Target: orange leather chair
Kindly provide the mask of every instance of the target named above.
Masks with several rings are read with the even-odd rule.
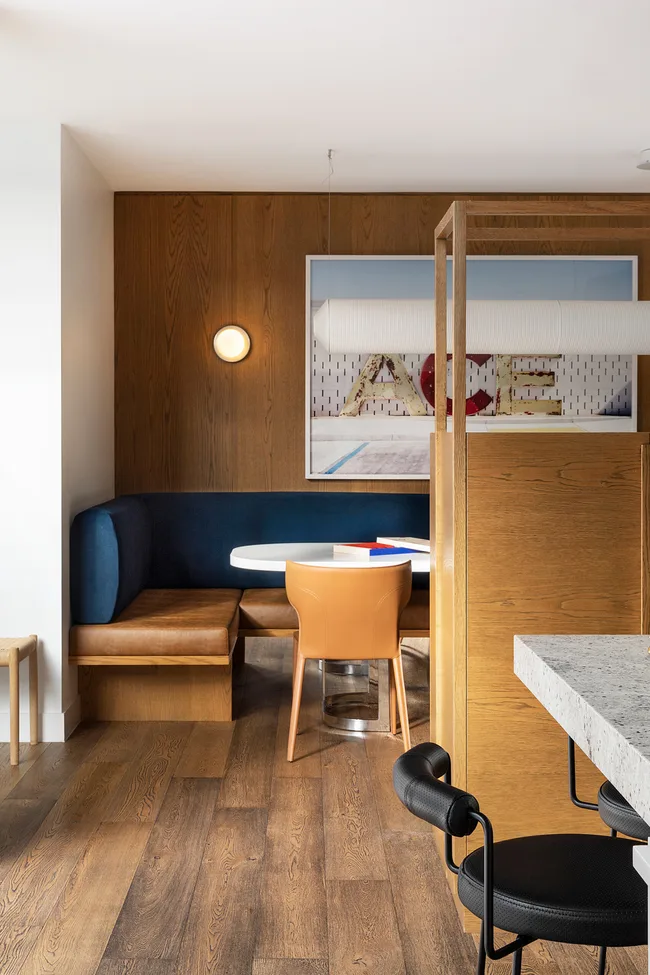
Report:
[[[390,690],[391,731],[395,735],[397,727],[396,704],[399,714],[405,751],[411,747],[399,635],[400,616],[411,595],[411,562],[391,566],[355,567],[324,567],[288,562],[286,568],[286,588],[289,601],[298,614],[299,632],[294,637],[293,693],[287,759],[293,762],[306,659],[341,660],[362,660],[387,659],[392,662]]]

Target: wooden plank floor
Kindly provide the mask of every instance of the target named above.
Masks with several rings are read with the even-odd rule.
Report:
[[[296,763],[285,763],[290,683],[290,645],[287,641],[250,640],[236,691],[239,719],[234,725],[148,724],[87,725],[66,743],[22,748],[20,768],[10,770],[5,745],[0,745],[0,973],[8,975],[336,975],[472,975],[477,956],[473,940],[462,932],[430,830],[402,807],[392,792],[391,767],[401,745],[386,735],[357,739],[328,733],[319,723],[319,679],[315,666],[308,671]],[[597,971],[596,953],[592,948],[538,944],[525,951],[524,975],[575,975]],[[407,670],[414,742],[427,739],[425,667],[421,654],[409,653]],[[646,975],[646,949],[611,950],[607,975]],[[492,975],[510,972],[507,960],[492,967]]]

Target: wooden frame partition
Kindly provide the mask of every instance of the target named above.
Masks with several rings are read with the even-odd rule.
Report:
[[[646,434],[529,433],[467,434],[464,404],[466,393],[466,255],[471,241],[629,240],[650,238],[650,226],[625,226],[625,218],[650,218],[650,205],[640,201],[465,201],[453,202],[435,232],[435,431],[432,442],[435,596],[432,601],[431,709],[433,737],[451,753],[454,784],[475,794],[494,823],[498,839],[528,833],[562,831],[596,832],[602,826],[596,815],[576,810],[566,792],[566,743],[563,734],[514,675],[512,665],[513,633],[636,633],[650,631],[650,437]],[[447,253],[452,246],[452,431],[447,431]],[[580,788],[592,798],[601,778],[586,759],[579,766]],[[456,858],[462,858],[475,843],[473,838],[454,841]],[[475,919],[465,913],[466,929],[475,931]]]

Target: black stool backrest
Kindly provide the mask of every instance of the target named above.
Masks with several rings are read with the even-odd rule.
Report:
[[[404,805],[416,816],[452,836],[460,837],[469,835],[476,829],[477,821],[471,814],[479,812],[479,804],[474,796],[450,785],[451,763],[449,754],[436,743],[423,743],[412,748],[397,759],[393,768],[393,782],[396,793]],[[440,781],[444,777],[448,781]]]

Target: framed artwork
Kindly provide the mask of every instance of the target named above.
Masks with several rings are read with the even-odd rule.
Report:
[[[434,259],[427,256],[318,256],[306,257],[306,478],[312,479],[429,479],[429,438],[434,429],[433,386],[436,365],[433,354]],[[516,427],[618,430],[636,430],[636,356],[597,355],[529,356],[513,356],[487,349],[467,357],[467,400],[468,430],[483,431]],[[468,299],[573,300],[637,300],[637,257],[531,256],[478,256],[467,258]],[[429,327],[408,330],[419,314],[431,322],[429,348],[418,348],[423,342],[412,334],[429,334]],[[354,326],[347,326],[345,307],[356,304]],[[451,265],[448,269],[448,288],[451,295]]]

